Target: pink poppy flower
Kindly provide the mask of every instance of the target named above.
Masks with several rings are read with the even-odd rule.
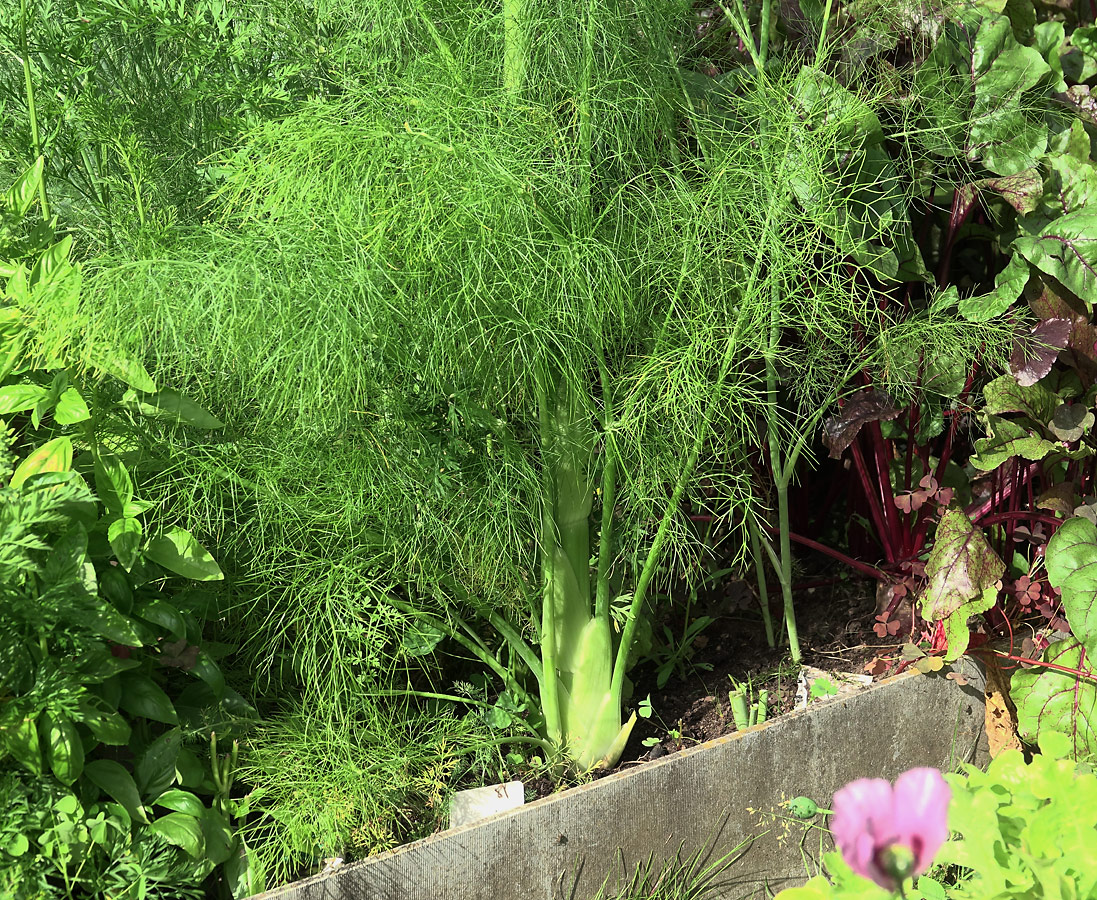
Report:
[[[931,768],[915,768],[901,775],[893,786],[883,779],[861,779],[848,784],[834,795],[830,825],[837,847],[852,870],[885,888],[896,889],[906,879],[927,870],[940,846],[948,838],[947,811],[951,793],[940,772]]]

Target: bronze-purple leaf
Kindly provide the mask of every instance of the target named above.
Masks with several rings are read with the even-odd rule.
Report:
[[[1031,386],[1047,375],[1061,350],[1067,346],[1071,332],[1071,321],[1066,318],[1052,318],[1043,320],[1033,327],[1028,335],[1019,336],[1015,341],[1010,360],[1011,370],[1018,384],[1026,387]]]
[[[873,421],[890,420],[896,418],[900,411],[892,403],[886,393],[877,389],[866,389],[848,400],[838,416],[829,418],[823,422],[823,443],[828,448],[830,457],[837,459],[852,443],[857,436],[862,426]]]

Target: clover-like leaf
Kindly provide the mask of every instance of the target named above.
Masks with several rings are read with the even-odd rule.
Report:
[[[935,542],[925,568],[928,581],[921,600],[922,616],[931,622],[946,619],[966,605],[983,603],[987,589],[995,588],[1005,569],[1005,565],[989,545],[981,530],[974,526],[962,510],[950,509],[945,512],[937,529]]]
[[[1048,424],[1048,428],[1061,440],[1067,442],[1073,442],[1078,440],[1094,425],[1094,414],[1083,404],[1079,402],[1074,404],[1062,404],[1056,410],[1052,419]]]
[[[1072,738],[1076,755],[1081,759],[1097,755],[1097,675],[1090,668],[1087,660],[1089,655],[1080,641],[1072,637],[1049,645],[1043,655],[1042,662],[1081,672],[1082,678],[1069,671],[1062,671],[1041,666],[1028,669],[1019,669],[1012,674],[1010,695],[1017,709],[1018,732],[1025,741],[1035,744],[1038,734],[1045,731],[1061,732]]]

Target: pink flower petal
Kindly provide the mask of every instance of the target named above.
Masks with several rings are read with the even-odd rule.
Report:
[[[951,793],[940,772],[932,768],[916,768],[902,774],[895,783],[893,799],[893,821],[898,831],[899,841],[914,851],[916,871],[924,871],[948,836],[947,811]]]
[[[897,841],[897,831],[893,818],[892,786],[884,779],[860,779],[845,786],[834,795],[830,827],[837,847],[852,870],[884,887],[893,887],[892,880],[876,865],[876,857],[879,850]]]

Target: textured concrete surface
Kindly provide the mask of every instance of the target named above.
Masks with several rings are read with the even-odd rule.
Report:
[[[931,765],[947,770],[964,761],[985,762],[983,678],[980,671],[965,664],[966,687],[939,675],[905,674],[738,734],[727,736],[464,827],[453,829],[382,855],[261,895],[269,900],[590,900],[608,878],[611,889],[624,872],[654,853],[657,860],[706,849],[711,861],[740,848],[734,862],[716,879],[714,897],[739,900],[801,883],[828,846],[826,832],[789,819],[779,805],[785,799],[804,794],[827,807],[834,791],[856,777],[894,777],[912,766]]]

